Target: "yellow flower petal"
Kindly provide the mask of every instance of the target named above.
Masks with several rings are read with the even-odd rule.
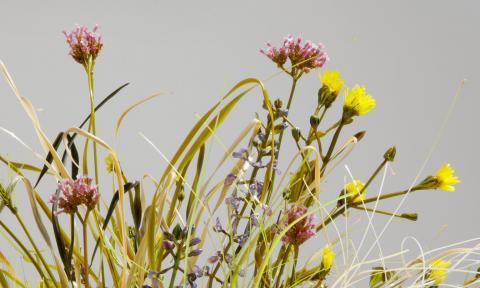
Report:
[[[365,198],[365,191],[362,192],[362,194],[359,194],[365,186],[365,183],[359,180],[355,180],[351,182],[350,182],[345,185],[345,190],[347,194],[353,194],[350,199],[352,199],[351,202],[355,203],[363,201]]]
[[[335,254],[328,245],[323,249],[323,253],[322,264],[323,269],[328,270],[331,268],[335,255]]]
[[[428,275],[429,280],[430,279],[435,281],[433,282],[437,285],[443,282],[446,278],[447,268],[450,267],[451,263],[450,261],[439,259],[434,259],[430,264],[430,271]]]
[[[344,109],[350,111],[355,115],[363,115],[369,112],[374,108],[376,104],[375,99],[370,95],[366,95],[366,91],[364,86],[355,85],[352,89],[346,89],[345,94],[344,105]]]
[[[435,175],[434,176],[436,179],[438,183],[436,188],[446,191],[455,191],[455,187],[453,185],[458,183],[460,182],[458,177],[454,175],[454,170],[450,165],[449,163],[444,163],[437,171]]]
[[[331,70],[326,70],[322,76],[319,72],[319,77],[321,81],[322,85],[326,86],[330,91],[331,92],[338,94],[343,87],[344,83],[344,81],[340,78],[341,76],[339,71]]]

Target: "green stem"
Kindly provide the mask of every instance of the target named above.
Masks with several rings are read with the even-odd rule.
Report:
[[[30,260],[37,270],[41,277],[41,279],[47,279],[45,276],[43,271],[39,265],[36,260],[30,252],[11,230],[5,225],[3,221],[0,220],[0,225],[20,247]],[[45,282],[48,283],[48,282],[49,281]]]
[[[90,125],[92,132],[93,135],[96,136],[95,106],[94,99],[94,80],[93,73],[94,63],[92,59],[86,69],[87,70],[88,84],[89,89],[90,111],[91,109]],[[97,144],[94,140],[93,143],[93,150],[94,162],[95,180],[98,190],[99,180],[98,162],[97,149]]]
[[[413,187],[413,188],[409,190],[405,190],[397,192],[394,192],[382,195],[378,195],[373,197],[367,198],[361,202],[353,203],[346,205],[345,205],[341,208],[340,209],[336,207],[331,211],[328,218],[316,227],[317,232],[326,226],[330,223],[336,218],[340,215],[344,213],[349,207],[356,207],[361,205],[386,199],[401,196],[406,194],[409,193],[421,190],[423,190],[415,187]]]
[[[169,288],[173,288],[174,286],[176,275],[179,268],[179,259],[176,259],[179,257],[175,257],[175,263],[174,261],[173,271],[171,276],[170,285],[169,283]]]
[[[85,279],[85,287],[88,288],[89,286],[89,276],[88,247],[88,218],[90,210],[87,210],[83,222],[83,237],[84,259]]]
[[[290,284],[293,288],[296,282],[296,268],[299,255],[299,247],[296,245],[294,245],[294,260],[291,273],[290,282]]]
[[[278,274],[277,278],[275,282],[275,286],[273,287],[278,288],[280,285],[281,279],[283,275],[284,267],[285,269],[285,264],[287,260],[290,253],[290,251],[291,245],[289,245],[286,250],[282,258],[280,265],[280,270]]]
[[[326,166],[328,163],[331,157],[334,150],[336,144],[338,140],[338,138],[343,127],[345,122],[343,116],[335,132],[333,137],[326,155],[325,156],[322,167],[322,174],[325,170]]]
[[[299,77],[296,77],[292,76],[292,84],[289,97],[286,108],[288,112],[289,114],[290,112],[291,106],[296,87]],[[266,203],[264,204],[269,204],[276,176],[275,172],[274,174],[273,172],[269,187],[268,188],[268,193],[266,199]],[[283,129],[280,133],[279,135],[277,148],[278,152],[277,161],[278,159],[280,154],[280,150],[282,143],[285,129]],[[284,118],[283,123],[283,125],[286,121]]]
[[[417,219],[415,218],[409,217],[409,214],[397,214],[386,211],[375,209],[370,208],[362,206],[352,206],[353,209],[375,213],[381,214],[393,217],[401,218],[414,221]]]
[[[68,256],[67,261],[67,265],[68,265],[67,269],[70,274],[71,270],[71,261],[73,256],[74,244],[75,233],[74,229],[75,229],[74,219],[75,215],[71,213],[70,218],[70,243]]]
[[[27,228],[21,216],[18,212],[14,213],[14,214],[21,226],[27,236],[35,251],[35,252],[40,259],[48,274],[52,281],[55,283],[55,277],[52,272],[48,264],[39,250]]]
[[[209,280],[207,287],[211,288],[213,284],[213,281],[216,276],[216,274],[219,270],[221,265],[222,260],[219,260],[217,264],[212,272],[209,276],[210,277]],[[229,241],[223,251],[223,255],[226,255],[232,244],[232,239],[229,235]],[[242,216],[246,209],[246,203],[242,208],[241,214]]]

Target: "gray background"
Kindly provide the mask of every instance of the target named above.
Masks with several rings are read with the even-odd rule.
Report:
[[[88,1],[76,2],[56,1],[32,1],[28,3],[1,0],[0,57],[8,66],[21,92],[40,108],[39,117],[48,136],[53,138],[57,132],[78,124],[89,111],[86,81],[82,68],[71,60],[61,30],[72,28],[75,23],[89,25],[100,24],[105,43],[95,70],[97,99],[102,98],[125,81],[132,83],[97,115],[98,134],[108,142],[112,141],[114,124],[121,111],[137,100],[160,91],[172,92],[145,105],[127,116],[115,145],[128,176],[133,179],[148,173],[158,176],[166,164],[137,133],[142,131],[169,157],[196,120],[195,112],[203,113],[237,81],[250,76],[264,79],[277,71],[275,66],[258,52],[266,40],[279,45],[284,35],[291,33],[324,43],[331,59],[325,67],[340,70],[347,85],[364,84],[377,101],[377,109],[347,128],[343,138],[365,128],[368,132],[346,163],[359,178],[365,179],[376,166],[388,145],[397,145],[398,153],[393,168],[396,174],[387,176],[384,192],[404,188],[412,182],[430,149],[461,80],[468,80],[446,129],[421,178],[435,171],[445,161],[451,161],[462,181],[455,193],[431,191],[410,196],[399,211],[417,211],[420,217],[417,223],[395,220],[380,241],[385,253],[399,251],[402,238],[412,235],[427,249],[479,236],[478,146],[477,117],[480,86],[478,1],[235,1]],[[0,126],[13,131],[36,150],[41,151],[28,119],[6,84],[0,85]],[[319,81],[314,72],[301,79],[290,117],[301,127],[308,128],[308,116],[314,108]],[[218,134],[226,144],[261,110],[261,99],[258,91],[244,99]],[[3,133],[0,137],[0,152],[16,160],[40,164],[33,156]],[[271,97],[287,98],[290,80],[282,74],[266,83]],[[342,166],[325,184],[324,201],[336,196],[346,174]],[[48,179],[39,191],[46,198],[53,192],[54,182]],[[357,233],[361,235],[366,223],[364,215],[357,212],[353,215],[361,219]],[[398,199],[379,205],[386,209],[395,209]],[[16,198],[17,202],[26,202],[24,191],[19,188]],[[290,152],[281,155],[281,166],[285,168]],[[1,239],[1,252],[14,256]],[[285,141],[287,151],[295,152],[292,141]],[[387,218],[377,215],[379,230]],[[23,213],[35,230],[29,211]],[[5,181],[9,174],[4,171],[1,176]],[[211,156],[212,166],[218,157]],[[332,112],[328,121],[335,121]],[[321,247],[321,242],[311,246]]]

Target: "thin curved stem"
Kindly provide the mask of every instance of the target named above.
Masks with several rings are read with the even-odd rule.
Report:
[[[48,264],[41,253],[34,241],[25,224],[21,216],[18,212],[14,213],[14,214],[21,226],[27,236],[35,251],[39,258],[52,281],[55,283],[55,277],[52,272]]]
[[[20,247],[30,260],[35,267],[39,274],[42,279],[47,279],[43,271],[40,266],[37,262],[36,260],[30,252],[24,245],[9,228],[5,225],[3,221],[0,220],[0,225]],[[45,282],[48,283],[48,282],[49,281]]]

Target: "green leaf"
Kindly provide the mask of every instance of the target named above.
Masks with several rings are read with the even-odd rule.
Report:
[[[111,99],[121,90],[130,83],[126,83],[121,86],[115,90],[102,100],[94,109],[95,113],[98,110]],[[48,170],[48,166],[44,165],[40,173],[34,186],[35,189]],[[64,133],[60,132],[57,136],[52,144],[55,150],[57,150],[61,142]],[[67,139],[72,140],[68,142],[70,149],[77,149],[72,147],[73,142],[77,134],[73,134],[72,136]],[[45,161],[50,164],[52,163],[53,159],[53,155],[49,152],[47,156]],[[90,113],[79,126],[80,129],[87,123],[91,116]],[[64,152],[62,156],[62,161],[64,161],[66,156],[66,152]],[[73,167],[76,165],[72,163]],[[77,168],[72,168],[72,170]],[[74,153],[72,150],[72,154]],[[78,174],[78,169],[77,172]]]
[[[180,224],[178,224],[174,227],[173,232],[173,234],[176,240],[180,240],[182,232],[182,228],[181,228]]]

